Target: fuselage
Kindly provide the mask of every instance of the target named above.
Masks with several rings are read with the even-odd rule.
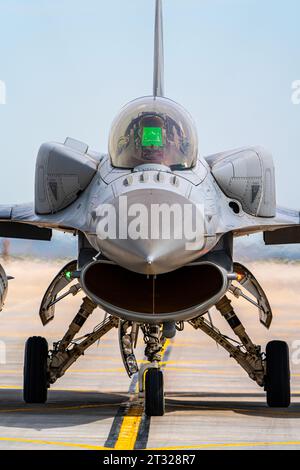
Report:
[[[93,235],[88,236],[91,245],[109,259],[129,270],[139,273],[152,275],[166,273],[177,269],[199,258],[211,250],[216,244],[219,238],[216,232],[218,221],[218,210],[216,204],[215,186],[212,182],[204,165],[199,161],[195,169],[175,172],[160,165],[145,165],[135,168],[130,174],[120,175],[120,171],[113,168],[108,177],[114,180],[106,184],[104,175],[103,186],[99,185],[98,195],[93,196]]]
[[[194,168],[182,171],[173,171],[169,168],[156,164],[138,166],[132,171],[122,170],[112,167],[109,158],[105,157],[100,166],[90,200],[91,224],[86,236],[91,245],[99,254],[96,260],[84,268],[81,275],[81,283],[87,295],[108,312],[127,320],[144,323],[156,323],[187,320],[207,311],[226,293],[230,282],[230,267],[228,270],[214,259],[209,260],[209,255],[214,249],[224,234],[218,231],[221,216],[220,207],[217,203],[220,190],[204,162],[199,159]]]
[[[133,101],[124,107],[113,123],[109,141],[109,156],[99,166],[100,181],[97,194],[93,194],[92,222],[93,234],[88,237],[91,245],[108,259],[133,272],[150,275],[156,275],[171,272],[200,258],[215,246],[219,238],[217,234],[218,216],[216,189],[206,164],[199,159],[197,133],[190,115],[178,104],[165,98],[146,97]]]

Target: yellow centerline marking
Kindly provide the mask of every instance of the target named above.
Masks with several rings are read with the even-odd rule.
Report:
[[[127,414],[124,418],[122,423],[117,441],[115,445],[115,450],[132,450],[134,449],[138,434],[143,412],[143,407],[141,403],[137,403],[137,404],[129,406]]]
[[[131,400],[128,407],[127,412],[123,419],[118,438],[115,445],[115,449],[120,450],[134,450],[135,444],[138,436],[139,428],[141,423],[143,412],[143,402],[134,402]],[[162,360],[164,356],[167,349],[171,342],[167,340],[164,345],[162,349]]]
[[[0,441],[11,442],[21,443],[34,444],[44,445],[57,446],[68,447],[84,449],[89,450],[112,450],[105,447],[93,445],[85,444],[80,444],[65,442],[44,440],[34,439],[12,438],[6,437],[0,437]]]

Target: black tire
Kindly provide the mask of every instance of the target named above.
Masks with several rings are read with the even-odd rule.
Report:
[[[266,350],[266,381],[267,403],[269,407],[275,407],[286,408],[290,406],[291,397],[290,386],[290,376],[289,353],[289,348],[286,342],[279,341],[273,341],[268,344]]]
[[[163,416],[165,411],[164,386],[163,374],[161,370],[154,368],[146,370],[145,381],[145,414],[150,417],[153,416]]]
[[[45,338],[39,337],[32,337],[27,340],[25,347],[24,364],[24,375],[23,398],[26,403],[45,403],[47,400],[47,390],[48,386],[47,381],[47,368],[48,344]]]

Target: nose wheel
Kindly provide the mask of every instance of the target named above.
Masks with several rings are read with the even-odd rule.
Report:
[[[165,411],[164,387],[163,372],[157,368],[151,368],[145,371],[145,414],[150,417],[153,416],[163,416]]]
[[[47,400],[47,389],[48,385],[47,380],[47,368],[48,348],[48,344],[45,338],[39,337],[30,337],[27,341],[25,346],[24,367],[24,376],[23,395],[25,403],[45,403]]]
[[[280,341],[273,341],[268,344],[266,350],[266,381],[267,403],[269,407],[276,407],[285,408],[289,407],[291,395],[290,388],[290,376],[289,353],[289,349],[287,343]]]

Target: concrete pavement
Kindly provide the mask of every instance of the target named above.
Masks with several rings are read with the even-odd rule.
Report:
[[[62,264],[22,261],[18,263],[14,261],[5,266],[7,273],[17,278],[9,284],[9,293],[5,309],[0,316],[0,344],[1,348],[0,385],[0,449],[103,449],[107,448],[128,449],[225,449],[264,448],[279,449],[300,448],[300,370],[298,349],[300,345],[300,313],[298,307],[299,302],[300,264],[289,265],[272,263],[255,264],[250,267],[261,281],[270,297],[274,312],[274,322],[270,331],[266,331],[259,323],[256,310],[243,300],[237,302],[239,315],[256,344],[263,344],[272,339],[283,339],[289,341],[292,361],[292,406],[288,409],[269,409],[265,403],[265,394],[222,349],[218,348],[208,337],[188,326],[166,347],[163,362],[165,372],[166,412],[165,417],[146,418],[143,413],[143,407],[136,394],[136,382],[129,380],[123,368],[118,347],[117,330],[112,331],[102,339],[99,345],[91,348],[50,390],[48,403],[44,405],[24,405],[22,398],[23,346],[28,336],[43,335],[51,342],[60,339],[80,304],[80,298],[65,300],[57,306],[57,317],[46,329],[41,326],[38,316],[39,303],[44,291]],[[101,322],[103,314],[99,309],[89,320],[84,332],[92,330],[96,324]],[[212,312],[216,325],[232,336],[226,325],[216,312]],[[143,358],[143,345],[140,337],[137,355],[141,362]]]

